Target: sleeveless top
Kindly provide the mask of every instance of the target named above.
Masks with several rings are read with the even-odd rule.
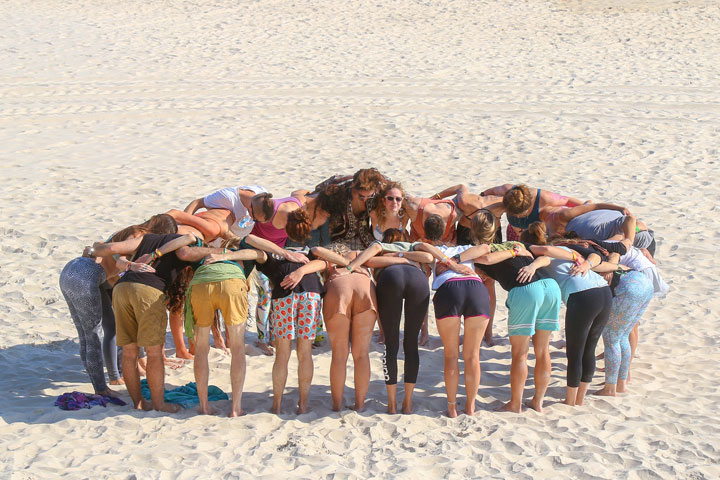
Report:
[[[411,223],[410,228],[410,239],[412,242],[417,241],[425,241],[424,221],[423,216],[424,209],[427,204],[436,204],[445,203],[450,205],[451,211],[449,219],[446,223],[446,227],[441,240],[443,244],[448,244],[455,245],[456,241],[456,231],[454,219],[456,205],[452,200],[442,199],[436,200],[424,198],[420,202],[416,217]]]
[[[284,229],[279,229],[273,226],[272,222],[280,205],[289,202],[295,202],[300,207],[302,207],[302,202],[294,197],[286,197],[288,198],[276,199],[273,200],[274,206],[273,215],[267,222],[261,223],[255,223],[251,233],[256,236],[270,241],[283,248],[287,242],[288,236]]]
[[[529,225],[536,221],[540,221],[539,206],[540,205],[541,189],[537,189],[536,198],[533,208],[530,214],[526,217],[518,217],[507,214],[507,218],[510,225],[516,228],[523,229],[527,229]]]

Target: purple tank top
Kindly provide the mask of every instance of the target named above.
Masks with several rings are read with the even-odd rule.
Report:
[[[298,206],[302,207],[302,203],[296,197],[289,197],[273,200],[274,208],[273,215],[269,221],[264,223],[255,223],[251,233],[256,236],[270,241],[283,248],[287,242],[288,236],[284,229],[279,229],[273,226],[272,222],[279,206],[284,203],[291,202],[295,202]]]

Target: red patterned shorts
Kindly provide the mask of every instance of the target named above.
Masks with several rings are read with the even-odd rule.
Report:
[[[300,338],[310,340],[314,340],[321,321],[322,301],[320,294],[312,292],[296,293],[278,299],[273,299],[269,322],[272,326],[273,338],[278,339],[295,339]]]

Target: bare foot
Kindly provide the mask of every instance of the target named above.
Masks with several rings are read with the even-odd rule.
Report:
[[[606,386],[606,387],[593,393],[593,395],[604,396],[610,396],[615,397],[616,395],[615,391],[611,389]]]
[[[149,411],[153,410],[152,403],[148,400],[142,399],[141,402],[140,408],[138,409],[141,409],[145,411]]]
[[[169,403],[163,403],[155,410],[160,411],[167,413],[176,413],[180,411],[181,407],[179,404]]]
[[[428,343],[429,339],[429,333],[425,332],[422,332],[419,338],[418,345],[420,346],[424,346]]]
[[[412,413],[412,400],[406,397],[403,402],[402,405],[402,413],[404,414],[408,414]]]
[[[514,406],[509,402],[504,405],[495,409],[495,411],[500,412],[506,412],[521,413],[522,411],[522,405]]]
[[[229,415],[229,418],[231,418],[243,416],[246,414],[242,409],[236,410],[232,409]]]
[[[456,418],[458,415],[456,402],[448,402],[448,407],[447,414],[449,418]]]
[[[195,355],[191,354],[188,350],[183,350],[181,351],[176,351],[176,357],[180,359],[193,360]]]
[[[271,356],[274,355],[274,351],[273,351],[272,347],[271,347],[265,343],[259,340],[255,343],[255,346],[259,348],[263,354],[267,356]]]
[[[564,404],[573,407],[571,406],[581,405],[581,403],[577,403],[571,402],[567,399],[564,399],[562,403]]]
[[[108,383],[110,383],[110,385],[124,385],[125,383],[123,379],[121,378],[116,380],[112,380]]]
[[[281,405],[277,405],[273,404],[270,411],[275,414],[279,415],[282,413],[282,409]]]
[[[388,404],[387,413],[390,414],[396,414],[397,412],[397,407],[396,402],[389,402]]]
[[[534,396],[532,400],[525,401],[524,405],[534,410],[539,413],[543,413],[542,400],[538,401]]]
[[[493,337],[491,336],[487,336],[489,337],[484,337],[483,341],[488,347],[492,347],[496,345],[496,343]]]
[[[205,415],[216,415],[217,411],[209,406],[205,408],[201,406],[198,407],[198,414]]]
[[[365,409],[364,401],[361,405],[357,403],[351,406],[347,406],[348,409],[358,412],[363,412]]]
[[[119,393],[112,390],[108,388],[102,391],[96,392],[97,395],[103,395],[115,398],[119,398]]]

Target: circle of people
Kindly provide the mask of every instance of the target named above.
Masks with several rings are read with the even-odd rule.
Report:
[[[270,355],[275,347],[272,411],[280,414],[294,340],[298,363],[298,415],[307,412],[313,372],[312,348],[325,327],[332,351],[329,376],[333,411],[342,409],[348,356],[353,355],[355,410],[363,410],[370,379],[369,347],[377,320],[384,340],[383,366],[390,414],[397,411],[398,354],[403,313],[404,389],[401,412],[410,413],[420,362],[418,345],[427,341],[427,322],[431,293],[437,328],[443,344],[447,416],[457,417],[460,350],[464,359],[465,413],[473,415],[481,376],[480,351],[483,341],[493,346],[492,324],[495,311],[495,281],[507,291],[508,333],[511,346],[510,399],[497,410],[521,412],[524,404],[540,412],[551,375],[550,335],[560,329],[561,302],[566,305],[567,406],[582,406],[595,372],[595,346],[603,337],[606,383],[596,394],[611,396],[626,391],[631,359],[637,344],[639,321],[652,298],[668,292],[653,259],[656,245],[653,232],[623,206],[587,201],[521,185],[505,184],[474,194],[464,185],[454,185],[427,198],[413,196],[376,169],[368,167],[350,176],[333,176],[310,190],[296,190],[290,197],[277,199],[260,185],[225,188],[191,202],[183,211],[175,209],[115,233],[105,242],[97,242],[64,267],[59,283],[80,337],[81,359],[97,394],[116,396],[105,378],[106,367],[110,384],[125,384],[136,409],[176,412],[180,406],[164,402],[165,336],[169,316],[178,358],[193,358],[200,413],[212,413],[208,393],[210,335],[231,354],[232,416],[242,415],[242,394],[245,375],[245,338],[249,288],[257,291],[256,321],[259,346]],[[531,339],[535,357],[533,398],[523,403]],[[145,370],[151,399],[142,397],[140,375]],[[504,213],[509,224],[503,241],[500,219]],[[227,340],[223,339],[217,325],[224,319]],[[192,349],[184,346],[183,326]]]

